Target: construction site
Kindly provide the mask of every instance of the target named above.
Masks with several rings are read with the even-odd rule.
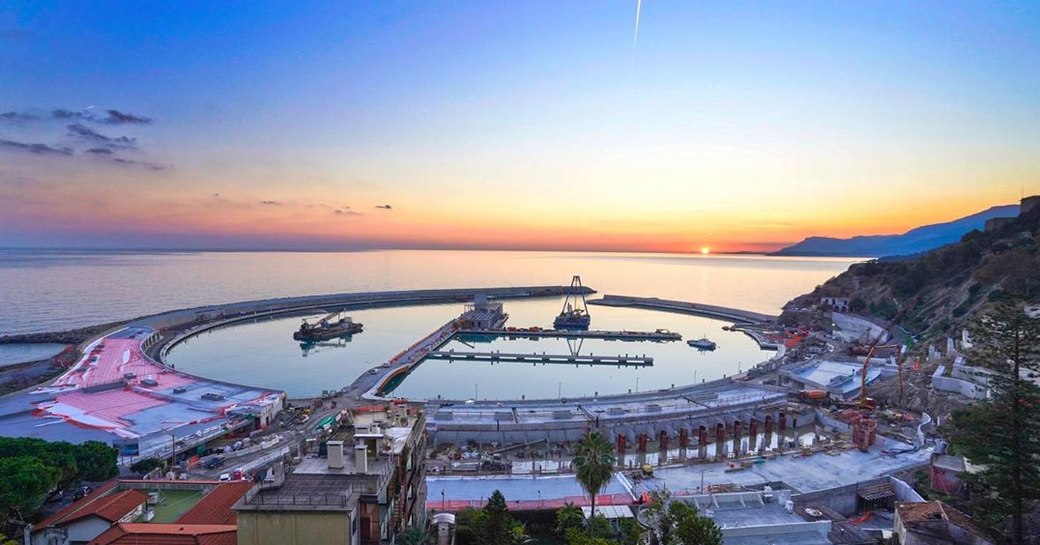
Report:
[[[571,467],[575,443],[588,432],[597,431],[615,444],[616,477],[596,499],[597,505],[619,506],[638,511],[652,491],[666,489],[677,499],[695,503],[722,527],[727,543],[772,543],[762,539],[780,534],[799,543],[871,543],[893,527],[895,503],[924,501],[898,474],[930,464],[934,448],[931,417],[881,408],[870,395],[870,385],[882,376],[903,376],[903,346],[891,342],[890,329],[855,316],[835,313],[833,330],[783,329],[771,318],[730,313],[728,317],[742,319],[733,326],[778,350],[774,357],[740,375],[721,380],[642,393],[547,400],[430,401],[427,405],[427,429],[431,450],[428,466],[429,508],[435,512],[481,506],[495,489],[503,492],[515,509],[556,509],[568,503],[589,505]],[[667,307],[670,312],[701,312],[695,304],[606,296],[614,304]],[[706,309],[717,316],[720,308]]]
[[[22,397],[34,410],[12,412],[7,421],[33,427],[46,417],[57,439],[67,429],[119,445],[128,455],[167,454],[201,445],[213,446],[242,422],[257,446],[227,453],[243,471],[289,461],[285,486],[245,498],[242,513],[256,513],[258,526],[289,497],[307,495],[307,479],[350,480],[361,474],[382,487],[402,440],[424,462],[425,484],[411,483],[422,506],[393,515],[398,524],[422,519],[421,511],[448,512],[480,505],[497,489],[504,493],[514,509],[538,511],[589,503],[571,468],[575,443],[593,430],[610,440],[616,457],[615,475],[596,503],[636,514],[652,492],[664,489],[714,515],[730,543],[760,543],[758,537],[787,532],[806,543],[867,543],[867,532],[891,531],[895,502],[922,500],[897,474],[929,464],[935,446],[929,436],[931,417],[880,408],[869,393],[879,376],[903,376],[903,351],[887,327],[835,312],[830,330],[782,327],[772,316],[687,302],[611,295],[586,303],[577,277],[570,288],[541,288],[542,292],[567,295],[554,329],[508,327],[505,304],[492,296],[523,297],[540,292],[534,288],[441,293],[367,294],[346,299],[352,304],[407,305],[423,298],[473,298],[461,313],[340,389],[282,412],[285,394],[205,379],[173,370],[162,361],[173,345],[219,324],[295,309],[299,301],[247,304],[179,317],[186,324],[170,329],[171,316],[160,316],[89,342],[76,366],[53,383]],[[625,393],[534,399],[432,399],[416,401],[393,397],[393,389],[431,359],[487,360],[489,365],[512,358],[529,364],[616,368],[654,366],[655,358],[625,353],[568,354],[442,350],[446,344],[474,336],[628,340],[647,343],[674,343],[683,337],[669,330],[591,329],[591,304],[711,317],[725,330],[747,336],[768,353],[760,363],[726,378]],[[352,483],[358,497],[336,494],[336,509],[352,511],[367,525],[362,542],[388,536],[374,524],[376,511],[366,514],[367,492]],[[327,326],[359,331],[362,325],[328,311],[299,330],[324,339]],[[196,417],[150,423],[148,413],[182,406]],[[198,461],[192,474],[212,479],[223,470]],[[395,435],[394,419],[408,422]],[[836,534],[855,537],[850,541],[833,541]],[[389,404],[394,413],[374,409]],[[275,423],[285,431],[270,435]]]

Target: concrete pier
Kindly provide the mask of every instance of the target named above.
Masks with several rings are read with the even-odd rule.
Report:
[[[449,351],[434,351],[427,354],[426,358],[433,359],[460,361],[519,362],[526,363],[604,365],[642,367],[653,366],[653,358],[644,356],[612,355],[597,356],[589,355],[518,353],[490,352],[458,352],[451,350]]]
[[[678,341],[682,339],[681,334],[669,331],[659,330],[653,332],[593,330],[584,331],[578,330],[540,330],[533,331],[525,329],[491,329],[487,330],[465,329],[458,333],[465,335],[478,335],[515,338],[548,338],[599,339],[629,341],[653,341],[657,342],[670,341]]]
[[[594,305],[625,307],[631,307],[682,313],[721,319],[746,324],[774,323],[778,317],[760,313],[739,309],[699,303],[655,298],[637,297],[618,295],[606,295],[600,299],[587,300],[587,304]]]

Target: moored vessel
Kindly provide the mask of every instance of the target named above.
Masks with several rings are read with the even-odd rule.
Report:
[[[592,319],[588,313],[584,292],[581,282],[580,276],[576,275],[573,277],[565,299],[563,308],[558,316],[554,319],[554,328],[560,330],[588,330]]]
[[[717,344],[713,341],[706,338],[702,338],[698,339],[692,339],[687,341],[687,344],[692,347],[696,348],[699,350],[714,350],[717,348]]]
[[[299,329],[293,334],[293,338],[298,341],[307,341],[312,342],[326,340],[350,334],[361,332],[363,328],[363,324],[355,322],[348,316],[342,316],[341,313],[334,312],[326,315],[315,322],[311,323],[304,320]]]

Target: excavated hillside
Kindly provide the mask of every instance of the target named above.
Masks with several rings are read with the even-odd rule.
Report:
[[[793,323],[813,319],[820,321],[826,313],[804,311],[818,305],[821,297],[848,297],[851,311],[874,319],[880,323],[890,322],[903,328],[915,341],[912,352],[921,357],[930,343],[943,347],[947,336],[959,337],[961,330],[986,311],[987,307],[1005,298],[1024,298],[1034,304],[1040,301],[1040,206],[1025,211],[1017,218],[987,232],[972,231],[957,242],[917,256],[897,259],[881,259],[851,266],[848,270],[785,305],[782,321]],[[934,391],[930,388],[930,376],[937,364],[923,361],[920,371],[905,371],[902,396],[896,377],[884,379],[871,386],[871,395],[886,405],[940,416],[966,402],[966,398]]]
[[[849,297],[851,311],[886,322],[896,317],[895,323],[914,335],[919,343],[941,340],[948,335],[959,335],[959,331],[989,305],[1006,297],[1023,297],[1034,302],[1040,301],[1040,252],[1037,247],[1040,234],[1040,207],[1036,207],[999,227],[988,232],[971,231],[960,241],[917,256],[897,259],[881,259],[851,266],[847,271],[818,286],[810,293],[798,297],[785,305],[785,314],[792,314],[795,309],[813,307],[825,296]]]

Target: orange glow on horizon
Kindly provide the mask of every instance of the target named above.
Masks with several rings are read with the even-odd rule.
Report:
[[[918,226],[947,221],[978,212],[989,206],[977,196],[951,195],[943,200],[880,202],[839,201],[795,207],[740,208],[739,203],[720,203],[695,210],[681,208],[682,203],[652,201],[583,207],[573,214],[572,204],[547,200],[531,205],[520,199],[507,205],[497,201],[497,194],[482,198],[494,201],[486,204],[403,195],[382,198],[303,193],[237,196],[231,193],[172,195],[160,188],[144,187],[124,190],[135,192],[135,206],[117,206],[107,192],[87,184],[50,191],[45,187],[16,194],[0,192],[0,199],[12,202],[11,213],[0,219],[0,228],[17,232],[74,233],[99,240],[112,233],[131,234],[142,240],[213,240],[216,247],[233,247],[239,239],[255,246],[267,242],[280,247],[393,247],[475,249],[604,251],[691,253],[771,252],[811,236],[847,237],[857,235],[901,233]],[[376,207],[384,202],[393,202],[391,210]],[[703,241],[691,248],[690,240]]]

